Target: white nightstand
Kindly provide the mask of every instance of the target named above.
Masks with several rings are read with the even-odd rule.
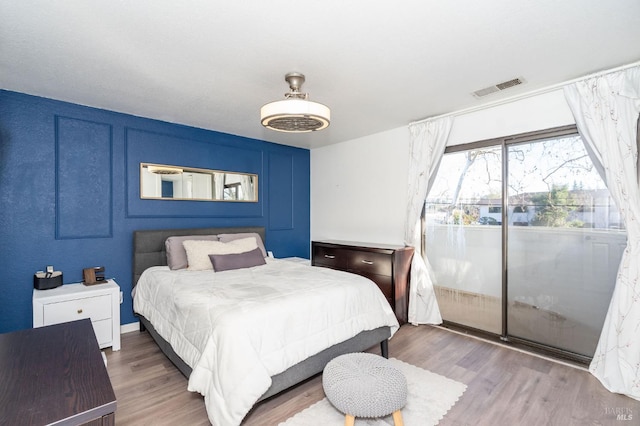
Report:
[[[81,283],[77,284],[67,284],[53,289],[33,291],[33,328],[86,318],[90,318],[100,349],[111,346],[113,351],[120,351],[120,288],[114,280],[109,280],[105,283],[87,286]]]

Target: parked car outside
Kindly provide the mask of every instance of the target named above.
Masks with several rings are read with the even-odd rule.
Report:
[[[488,217],[484,216],[486,217],[482,217],[478,220],[478,224],[483,225],[501,225],[501,222],[492,217]]]

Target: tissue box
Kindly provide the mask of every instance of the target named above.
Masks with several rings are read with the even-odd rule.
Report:
[[[59,275],[52,276],[48,278],[44,276],[38,276],[41,274],[34,274],[34,289],[41,290],[45,290],[55,288],[61,286],[63,283],[63,277],[61,272]]]

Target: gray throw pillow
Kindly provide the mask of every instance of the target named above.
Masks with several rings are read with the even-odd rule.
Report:
[[[248,268],[266,264],[264,257],[260,248],[255,249],[247,252],[234,254],[222,254],[218,255],[214,254],[209,255],[214,271],[218,272],[237,269]]]
[[[186,252],[183,246],[183,241],[196,240],[218,241],[219,239],[217,235],[189,235],[185,236],[174,236],[168,237],[165,241],[165,247],[167,258],[167,264],[171,270],[184,269],[188,267],[188,261]]]

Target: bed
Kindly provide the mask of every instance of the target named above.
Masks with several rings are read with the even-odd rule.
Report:
[[[148,331],[160,348],[189,380],[189,390],[203,393],[210,421],[216,426],[238,425],[253,405],[321,372],[328,361],[343,353],[363,351],[379,343],[383,356],[388,356],[387,341],[399,327],[393,312],[373,283],[363,283],[364,278],[339,271],[317,268],[283,260],[267,259],[266,265],[234,271],[208,272],[171,271],[167,265],[166,238],[186,235],[257,234],[264,242],[264,227],[196,228],[134,231],[133,255],[134,310],[140,321],[141,331]],[[287,337],[295,334],[293,325],[306,322],[280,317],[280,312],[290,312],[279,308],[276,313],[265,314],[266,303],[262,301],[276,288],[285,294],[289,304],[300,287],[316,281],[315,275],[319,273],[318,287],[311,290],[315,294],[326,292],[327,294],[341,294],[351,287],[338,287],[343,279],[346,281],[357,280],[357,286],[366,290],[367,296],[357,296],[367,301],[372,312],[360,313],[357,319],[343,320],[350,325],[339,330],[314,335],[313,341],[280,344],[281,337],[269,337],[272,328],[289,326],[282,330]],[[204,296],[184,296],[178,289],[193,287],[195,291],[221,292],[213,287],[223,284],[225,289],[236,286],[248,294],[236,308],[227,310],[222,301],[213,311],[199,318],[191,312],[200,309],[198,301]],[[188,310],[193,318],[184,321],[200,324],[217,322],[221,330],[227,328],[235,334],[232,340],[216,329],[207,338],[201,332],[177,332],[180,321],[170,320],[168,325],[158,318],[167,316],[172,309],[185,311],[183,303],[194,303]],[[255,343],[242,343],[245,332],[256,339],[256,333],[265,333],[264,341],[260,340],[259,347],[295,348],[264,357],[269,359],[253,358]],[[231,379],[236,366],[229,366],[229,358],[244,360],[245,369],[256,370],[237,382],[224,383],[228,374]],[[333,308],[334,303],[314,301],[313,306],[325,306],[333,314],[325,315],[323,321],[339,316],[353,306]],[[270,326],[261,331],[260,325],[241,325],[259,315],[269,315],[261,322]],[[250,288],[245,283],[256,278],[267,283],[265,289]],[[244,385],[248,392],[228,397],[229,383],[235,383],[233,392],[242,390]],[[296,310],[309,297],[300,298],[286,309]],[[176,298],[177,308],[160,308],[168,302],[162,300]],[[174,292],[173,296],[159,296],[162,287]],[[370,299],[378,296],[368,294],[377,291],[383,302],[378,309],[377,300]],[[316,320],[310,320],[306,327],[316,327]],[[152,306],[152,299],[156,298],[157,306]],[[213,286],[208,284],[215,277]],[[225,351],[215,350],[224,346]],[[312,310],[311,305],[303,309]]]

